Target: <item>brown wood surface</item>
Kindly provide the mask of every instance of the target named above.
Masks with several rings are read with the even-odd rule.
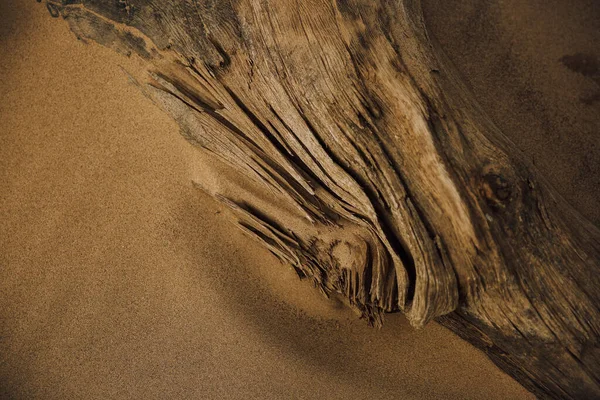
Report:
[[[384,312],[403,311],[416,328],[435,319],[483,350],[498,365],[541,398],[600,398],[600,276],[600,232],[565,203],[475,104],[441,54],[428,39],[418,1],[319,0],[93,1],[47,1],[50,15],[66,19],[77,36],[147,60],[149,75],[132,77],[147,95],[173,116],[190,142],[221,157],[256,183],[286,199],[265,210],[241,198],[218,197],[238,213],[240,226],[327,294],[340,293],[372,323],[380,324]]]

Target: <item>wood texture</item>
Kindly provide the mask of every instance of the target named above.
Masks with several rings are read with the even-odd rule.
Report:
[[[371,322],[380,325],[384,312],[403,311],[416,328],[435,319],[485,351],[493,361],[541,398],[600,398],[600,276],[600,232],[567,205],[479,109],[427,36],[418,0],[325,0],[87,1],[65,0],[46,2],[51,15],[66,19],[79,39],[92,40],[128,55],[134,53],[147,60],[149,73],[146,78],[136,77],[142,90],[176,119],[188,141],[221,157],[249,178],[286,199],[284,204],[262,209],[241,198],[218,197],[238,213],[240,226],[327,294],[340,293]],[[278,208],[293,208],[293,213],[278,212]]]

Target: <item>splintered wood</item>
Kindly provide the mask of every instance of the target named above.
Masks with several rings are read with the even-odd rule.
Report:
[[[485,351],[494,362],[539,396],[551,398],[600,398],[600,317],[599,232],[562,201],[478,108],[428,39],[418,0],[391,1],[263,0],[199,1],[71,1],[47,3],[53,14],[66,19],[79,39],[95,41],[127,55],[136,54],[147,61],[149,75],[137,78],[140,88],[180,124],[182,133],[193,144],[214,153],[266,189],[280,194],[297,218],[282,218],[275,206],[265,211],[243,200],[216,196],[238,214],[241,227],[327,294],[339,293],[371,323],[380,324],[384,312],[402,311],[416,328],[435,319]]]

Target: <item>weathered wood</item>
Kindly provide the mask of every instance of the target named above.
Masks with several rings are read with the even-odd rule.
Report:
[[[297,211],[294,215],[260,209],[243,199],[218,197],[238,213],[241,226],[326,293],[340,293],[371,322],[380,323],[383,312],[402,310],[416,328],[435,319],[485,351],[493,361],[541,398],[600,398],[600,276],[600,232],[567,205],[480,110],[427,37],[418,0],[319,0],[137,1],[65,0],[46,2],[52,15],[64,17],[81,40],[91,39],[126,54],[135,53],[148,61],[149,77],[139,87],[174,117],[190,142],[216,154],[255,181],[282,196]]]

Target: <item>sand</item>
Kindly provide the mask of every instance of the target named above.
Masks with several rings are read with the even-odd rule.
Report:
[[[399,314],[389,315],[382,330],[372,329],[336,301],[327,300],[234,226],[230,212],[193,186],[192,180],[218,179],[228,168],[188,144],[178,133],[177,125],[145,98],[122,71],[138,68],[137,61],[76,40],[63,21],[50,19],[43,4],[26,1],[0,3],[0,94],[0,165],[0,398],[12,399],[242,398],[246,399],[319,398],[435,399],[444,398],[477,399],[533,398],[524,389],[500,371],[480,352],[435,323],[415,332]]]

